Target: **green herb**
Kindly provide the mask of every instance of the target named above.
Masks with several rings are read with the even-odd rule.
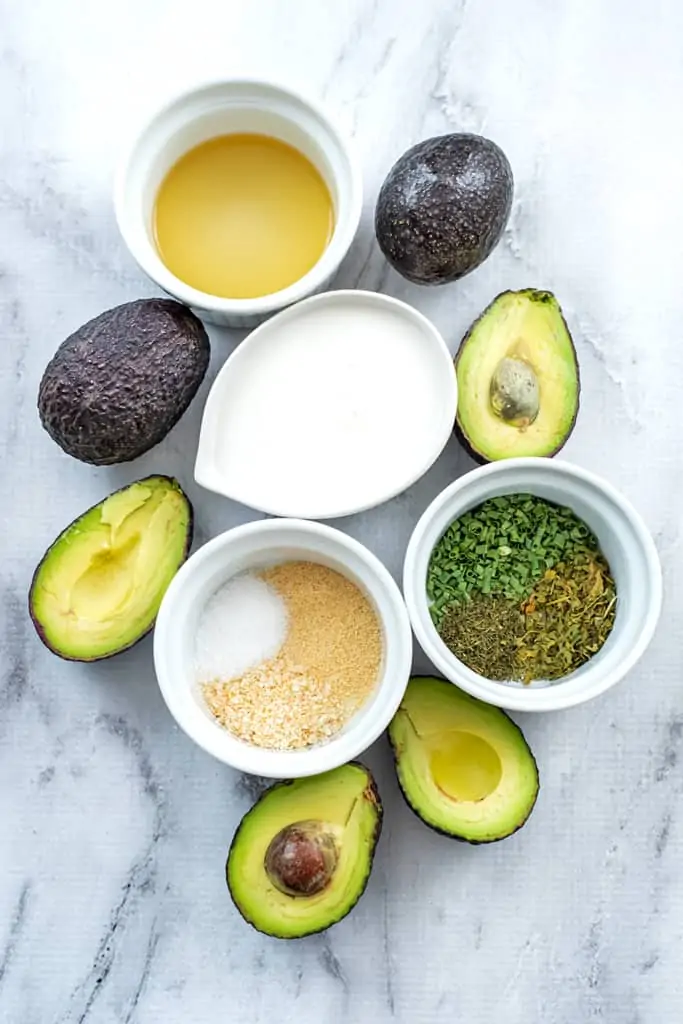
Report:
[[[601,649],[613,627],[616,613],[616,588],[607,563],[603,556],[585,552],[577,555],[571,562],[559,564],[546,572],[522,606],[525,623],[524,634],[517,642],[516,662],[519,678],[526,683],[536,679],[557,679],[575,671]]]
[[[445,611],[439,627],[439,633],[446,646],[463,662],[474,671],[490,679],[509,680],[515,677],[518,642],[524,635],[525,617],[518,602],[511,601],[503,597],[488,597],[476,596],[472,599],[450,605]]]
[[[569,509],[528,494],[514,494],[492,498],[461,516],[450,525],[432,552],[427,575],[427,591],[432,616],[438,627],[447,608],[476,594],[499,596],[520,600],[526,597],[545,571],[581,551],[599,552],[597,540],[588,527]]]
[[[583,549],[572,559],[545,571],[528,596],[520,600],[480,594],[460,602],[454,602],[446,608],[438,626],[439,634],[450,650],[472,670],[489,679],[528,682],[538,679],[552,680],[564,677],[577,669],[601,649],[613,627],[616,613],[616,588],[604,556]]]

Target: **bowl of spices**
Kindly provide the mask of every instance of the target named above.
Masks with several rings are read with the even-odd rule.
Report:
[[[121,163],[115,186],[115,208],[120,231],[135,260],[156,284],[208,321],[238,327],[255,325],[272,313],[324,288],[336,271],[356,234],[362,206],[362,177],[348,144],[323,110],[297,94],[267,81],[238,79],[213,82],[180,94],[146,121]]]
[[[168,708],[182,729],[210,754],[242,771],[273,778],[295,778],[330,770],[358,756],[374,742],[391,720],[403,695],[411,669],[412,636],[407,612],[398,586],[378,559],[361,544],[329,526],[300,520],[263,520],[234,528],[208,542],[184,564],[164,596],[155,627],[154,656],[157,679]]]
[[[622,679],[648,647],[660,615],[662,595],[661,569],[654,542],[639,514],[610,484],[589,472],[559,460],[524,458],[507,460],[472,471],[445,489],[424,512],[409,542],[404,567],[404,592],[415,635],[426,653],[447,678],[472,695],[504,708],[527,711],[548,711],[573,706],[601,694]]]

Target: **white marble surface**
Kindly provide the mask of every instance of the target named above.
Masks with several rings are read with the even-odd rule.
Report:
[[[683,8],[678,0],[656,0],[648,6],[616,0],[340,0],[121,0],[111,3],[0,0],[0,438],[3,526],[0,536],[0,1020],[5,1024],[157,1024],[369,1022],[505,1021],[529,1024],[659,1024],[680,1019],[683,942],[683,718],[680,427],[683,222],[682,58]],[[362,157],[368,196],[364,229],[338,280],[404,297],[434,318],[454,350],[468,323],[500,289],[535,285],[557,291],[574,334],[583,374],[583,407],[565,457],[606,475],[634,501],[654,532],[665,565],[666,601],[661,629],[646,659],[616,691],[583,709],[523,720],[543,774],[539,804],[527,828],[503,844],[471,849],[430,833],[402,806],[383,741],[369,755],[386,804],[386,824],[369,889],[353,915],[324,936],[287,944],[264,938],[244,925],[229,901],[222,874],[227,844],[256,790],[253,782],[210,760],[175,729],[155,686],[149,641],[124,656],[91,667],[61,663],[39,645],[26,615],[26,593],[32,569],[58,529],[112,488],[151,471],[175,472],[196,501],[199,542],[253,514],[196,488],[190,475],[204,393],[164,444],[133,465],[95,470],[65,457],[39,426],[34,400],[42,369],[60,340],[87,319],[116,303],[152,293],[117,238],[110,199],[111,171],[129,122],[167,93],[202,76],[268,72],[326,101],[353,132]],[[433,291],[410,286],[387,269],[371,240],[370,216],[380,179],[400,152],[420,138],[453,129],[481,130],[502,144],[516,172],[516,202],[504,242],[484,266],[459,284]],[[426,479],[389,505],[340,524],[380,555],[397,575],[410,528],[431,497],[471,464],[453,442]],[[238,338],[212,330],[214,372]]]

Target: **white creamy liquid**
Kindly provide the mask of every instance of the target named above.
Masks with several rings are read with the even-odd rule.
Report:
[[[218,413],[213,416],[213,472],[222,479],[232,497],[256,507],[285,514],[325,517],[372,505],[405,488],[424,472],[445,442],[456,412],[452,405],[452,381],[443,379],[453,370],[433,352],[434,344],[421,324],[388,305],[382,306],[359,297],[359,302],[338,301],[309,307],[300,314],[263,330],[227,370]]]

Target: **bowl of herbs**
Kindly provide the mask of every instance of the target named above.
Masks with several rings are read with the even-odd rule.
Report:
[[[447,678],[472,695],[503,708],[528,711],[549,711],[576,705],[601,694],[622,679],[648,647],[660,615],[662,595],[661,569],[654,542],[639,514],[623,496],[600,477],[560,460],[524,458],[499,461],[468,473],[445,489],[427,508],[411,535],[404,566],[404,593],[415,635],[428,657]]]

